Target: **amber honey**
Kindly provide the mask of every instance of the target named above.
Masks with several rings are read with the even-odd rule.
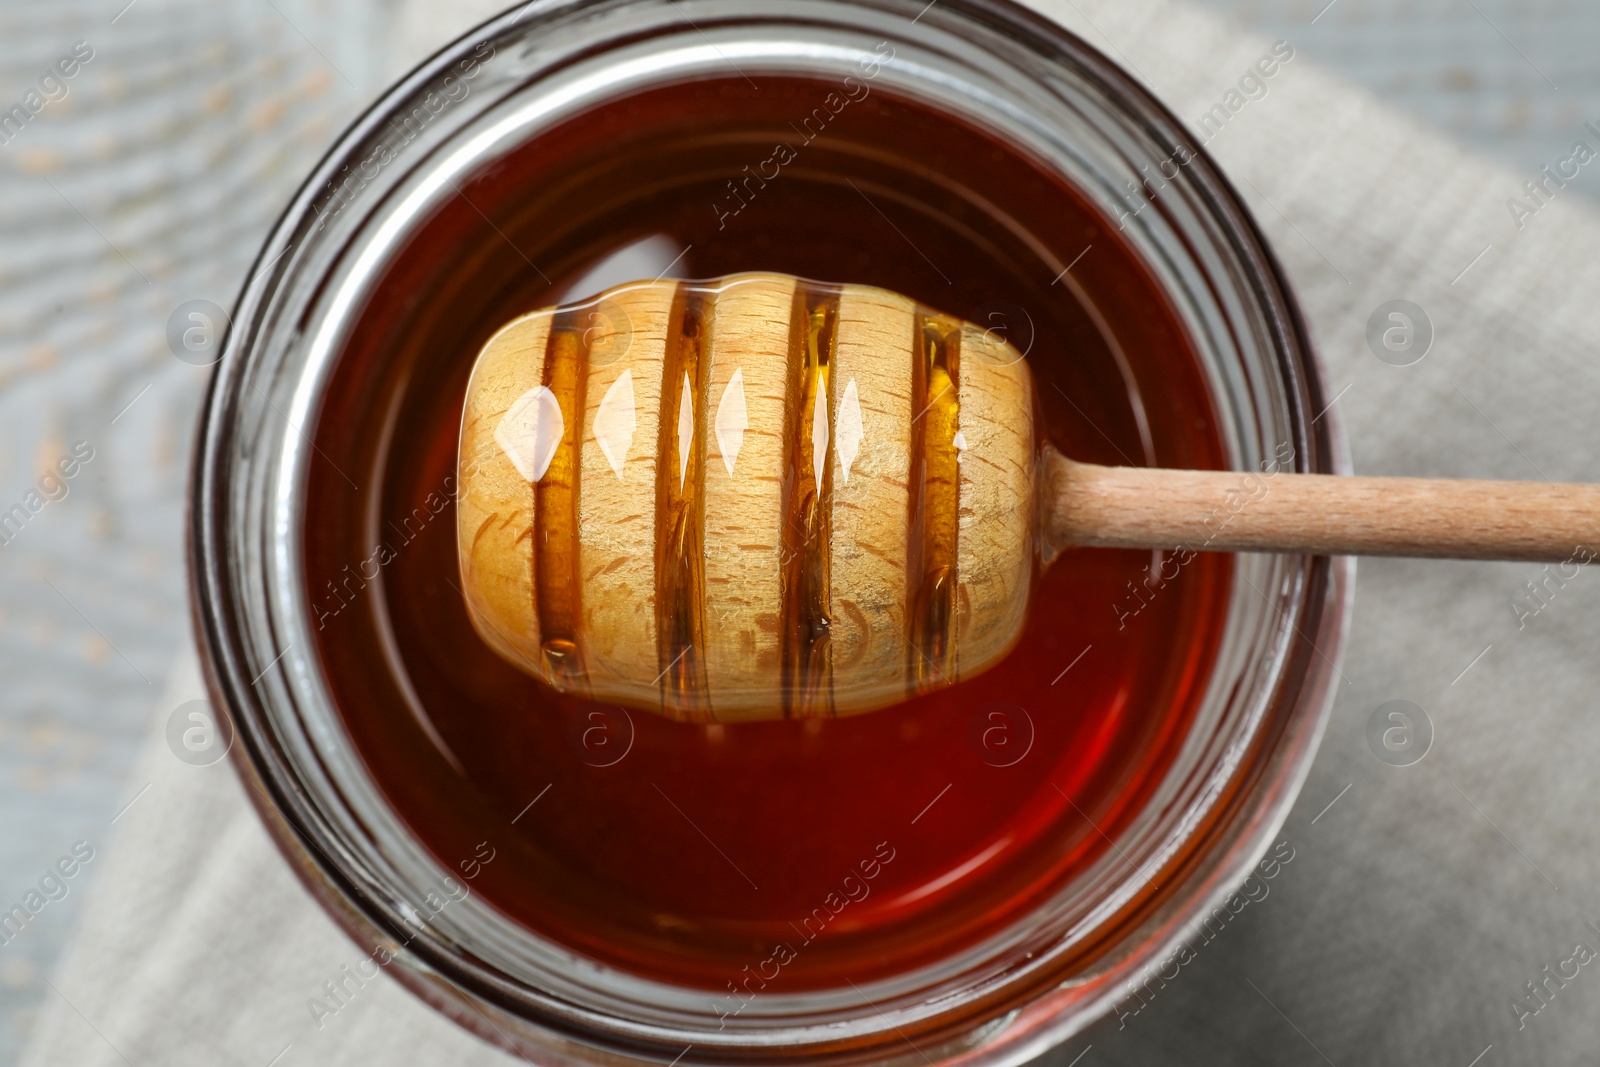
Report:
[[[1066,455],[1094,462],[1217,467],[1223,455],[1202,375],[1175,314],[1136,255],[1080,195],[1012,146],[875,88],[819,131],[801,122],[831,91],[824,82],[731,76],[623,99],[541,137],[475,178],[420,232],[374,297],[340,360],[317,424],[305,519],[306,583],[319,610],[318,655],[350,737],[391,804],[435,857],[451,870],[486,841],[496,853],[471,888],[526,928],[611,966],[729,996],[754,987],[799,991],[902,972],[945,957],[994,933],[1081,873],[1140,810],[1176,752],[1204,688],[1222,624],[1230,562],[1204,554],[1154,589],[1143,581],[1151,554],[1072,549],[1040,575],[1022,640],[1003,663],[981,676],[863,716],[704,726],[562,696],[506,663],[477,637],[461,604],[451,498],[463,393],[476,352],[499,326],[518,314],[571,297],[570,284],[608,254],[651,237],[683,251],[672,271],[694,279],[758,270],[892,289],[948,316],[1003,331],[1033,367],[1043,434]],[[947,646],[951,515],[925,499],[906,568],[919,591],[917,647],[935,665]],[[661,597],[659,584],[698,581],[696,499],[669,477],[645,505],[679,517],[658,569],[658,604],[695,603],[695,597]],[[794,493],[785,577],[802,609],[830,579],[806,552],[827,509]],[[960,373],[946,356],[943,316],[927,317],[917,394],[933,399],[923,426],[938,425],[940,383]],[[811,610],[795,610],[784,671],[812,679],[825,671],[828,643]],[[828,396],[826,285],[811,293],[803,398]],[[696,618],[659,619],[672,685],[695,691]],[[935,496],[952,480],[949,435],[925,429],[915,445],[921,491]],[[533,504],[550,515],[572,515],[570,464],[579,442],[563,440]],[[541,618],[571,619],[572,557],[541,558]],[[686,329],[663,384],[663,411],[677,411],[680,384],[697,381],[695,331]],[[690,486],[704,449],[680,458],[664,424],[659,455]],[[582,656],[570,629],[546,634],[548,657]]]
[[[787,392],[798,399],[784,428],[786,439],[800,443],[791,452],[785,519],[781,527],[786,615],[782,622],[784,690],[790,705],[785,711],[792,715],[826,714],[831,684],[831,649],[828,612],[830,577],[828,545],[832,500],[833,465],[827,462],[825,445],[819,444],[819,435],[803,430],[816,424],[819,408],[825,420],[830,403],[830,359],[838,311],[838,291],[823,286],[797,285],[792,323],[803,324],[805,335],[800,339],[801,358],[792,362],[803,381]]]

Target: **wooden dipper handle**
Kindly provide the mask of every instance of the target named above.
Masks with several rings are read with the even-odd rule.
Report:
[[[1047,448],[1042,475],[1046,547],[1072,545],[1361,555],[1563,562],[1600,538],[1600,486],[1587,484],[1251,473],[1111,467],[1075,462]]]

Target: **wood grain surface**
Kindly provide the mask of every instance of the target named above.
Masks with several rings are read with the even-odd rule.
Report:
[[[1600,544],[1600,485],[1530,482],[1361,477],[1282,473],[1272,474],[1109,467],[1075,462],[1050,450],[1045,457],[1047,544],[1135,547],[1496,560],[1565,561],[1582,546]]]
[[[1015,349],[992,333],[968,324],[963,328],[960,345],[960,473],[956,652],[958,677],[968,677],[989,668],[1014,645],[1025,619],[1034,562],[1035,475],[1037,467],[1032,418],[1032,374]]]
[[[713,303],[706,411],[710,426],[696,429],[707,436],[704,505],[705,670],[711,705],[718,721],[768,717],[781,669],[780,635],[782,567],[781,556],[786,446],[784,438],[794,278],[758,274],[730,279]],[[718,411],[731,432],[741,393],[746,414],[736,450],[724,450],[715,431]],[[724,435],[731,447],[736,437],[730,432]]]
[[[580,324],[593,331],[587,339],[594,358],[589,359],[578,512],[581,640],[591,694],[600,699],[635,702],[656,700],[658,665],[654,546],[658,535],[655,495],[662,362],[676,282],[634,284],[611,291]],[[611,454],[599,447],[602,436]]]
[[[835,447],[831,544],[832,660],[835,704],[843,708],[901,698],[906,693],[909,638],[906,573],[911,455],[913,329],[915,306],[911,300],[888,291],[851,286],[841,293],[834,361],[836,438],[846,425],[859,424],[859,446],[847,468]]]
[[[486,342],[473,369],[464,404],[458,465],[457,529],[459,571],[468,612],[478,634],[502,656],[526,670],[535,670],[542,661],[537,621],[533,608],[533,488],[496,439],[496,430],[517,400],[539,384],[552,315],[538,311],[510,322]]]

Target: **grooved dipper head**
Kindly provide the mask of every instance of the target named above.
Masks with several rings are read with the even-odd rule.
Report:
[[[1031,376],[1021,356],[1002,338],[886,290],[761,273],[697,283],[661,281],[621,285],[584,304],[540,310],[510,322],[486,343],[473,369],[465,403],[459,450],[458,543],[462,588],[477,632],[504,658],[556,688],[692,721],[731,721],[839,715],[870,710],[976,674],[998,662],[1021,632],[1035,563],[1036,445]]]

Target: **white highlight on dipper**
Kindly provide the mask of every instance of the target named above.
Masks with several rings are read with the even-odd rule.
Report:
[[[635,395],[630,367],[624,370],[608,389],[597,410],[594,425],[595,440],[619,480],[624,480],[624,466],[637,426]]]
[[[719,403],[714,425],[715,436],[728,476],[732,476],[748,422],[748,414],[741,367],[735,367]]]
[[[863,423],[855,377],[851,377],[847,383],[839,407],[837,418],[837,438],[836,449],[841,466],[842,482],[847,485],[853,461],[857,458],[864,435]]]
[[[821,370],[818,375],[817,390],[815,399],[812,431],[813,443],[813,464],[816,489],[820,497],[822,490],[823,475],[826,467],[826,454],[829,436],[829,422],[827,410],[827,370]]]
[[[677,442],[680,465],[680,493],[684,486],[694,438],[694,424],[691,385],[687,372],[685,372],[680,397],[677,431]]]
[[[547,387],[540,385],[527,391],[515,401],[497,426],[494,437],[521,476],[531,483],[540,480],[546,472],[564,433],[565,425],[558,399]]]

